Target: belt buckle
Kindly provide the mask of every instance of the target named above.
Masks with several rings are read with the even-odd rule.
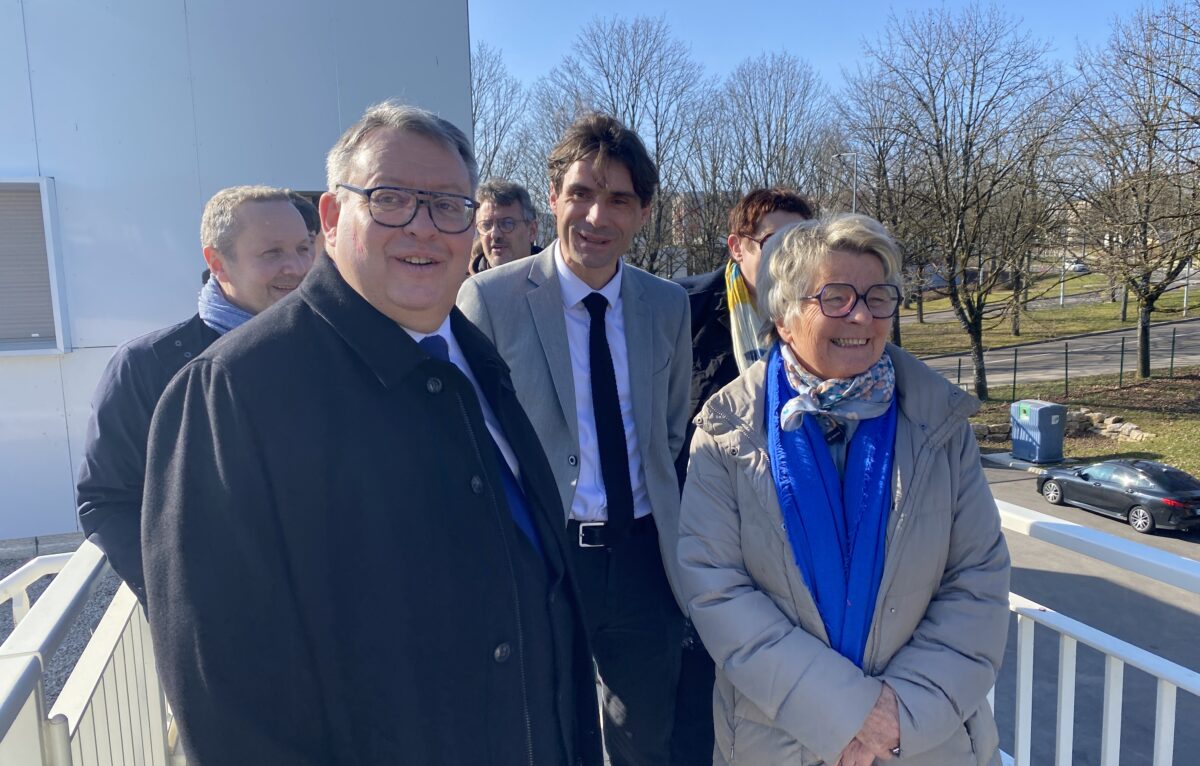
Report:
[[[585,541],[585,530],[589,528],[605,526],[605,522],[599,522],[595,521],[589,522],[580,521],[579,526],[578,545],[582,548],[600,548],[607,547],[602,543],[589,543]]]

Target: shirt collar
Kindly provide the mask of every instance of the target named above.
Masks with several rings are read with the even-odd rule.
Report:
[[[436,330],[430,333],[422,333],[401,325],[402,329],[416,342],[418,343],[425,338],[434,335],[438,335],[447,341],[448,345],[453,345],[453,334],[451,330],[449,316],[447,316]]]
[[[623,273],[623,259],[618,260],[616,273],[608,283],[598,290],[594,290],[566,266],[559,242],[555,240],[553,257],[559,279],[563,303],[565,308],[570,309],[578,306],[586,296],[593,292],[599,292],[605,297],[611,307],[617,307],[620,295]]]

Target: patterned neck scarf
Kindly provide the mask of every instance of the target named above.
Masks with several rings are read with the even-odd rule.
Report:
[[[756,361],[766,355],[767,349],[762,346],[758,332],[764,320],[759,316],[754,299],[750,294],[737,262],[730,260],[725,271],[726,299],[730,314],[733,349],[739,372],[743,372]]]
[[[199,296],[199,313],[203,322],[219,334],[222,335],[240,326],[254,315],[233,304],[228,300],[215,277],[210,277],[201,290]]]
[[[809,412],[849,421],[865,420],[877,417],[886,412],[895,393],[895,372],[889,356],[885,354],[868,370],[852,378],[834,378],[823,380],[804,369],[786,344],[780,343],[781,353],[788,381],[798,394],[783,405],[780,417],[782,429],[788,432],[800,428],[803,414]]]

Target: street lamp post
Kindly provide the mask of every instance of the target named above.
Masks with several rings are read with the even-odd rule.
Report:
[[[1189,257],[1185,271],[1185,280],[1183,296],[1183,317],[1187,317],[1188,313],[1189,295],[1189,290],[1192,272],[1192,268],[1193,264],[1192,257]]]
[[[853,156],[853,162],[852,195],[852,213],[856,213],[857,186],[858,166],[858,162],[859,152],[845,152],[833,155],[836,158],[842,158],[848,156]]]

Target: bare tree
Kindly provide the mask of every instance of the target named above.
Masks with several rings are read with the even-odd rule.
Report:
[[[1139,10],[1127,21],[1117,21],[1107,45],[1080,53],[1078,67],[1087,84],[1086,106],[1076,140],[1080,151],[1070,187],[1074,213],[1102,256],[1101,267],[1122,282],[1136,302],[1138,317],[1138,375],[1146,378],[1150,375],[1149,323],[1157,301],[1178,278],[1200,243],[1200,216],[1196,170],[1200,165],[1200,127],[1189,113],[1200,42],[1182,21],[1178,5],[1164,10]]]
[[[972,5],[955,12],[943,9],[890,18],[882,38],[867,48],[867,54],[884,77],[885,95],[897,125],[917,155],[922,183],[915,193],[929,215],[915,238],[926,246],[945,281],[954,313],[970,339],[976,396],[988,398],[982,339],[984,317],[992,292],[1003,284],[1012,252],[999,233],[1005,231],[997,216],[1006,191],[1022,184],[1022,171],[1030,165],[1030,158],[1045,151],[1059,124],[1046,118],[1056,88],[1045,63],[1045,48],[1020,32],[1017,22],[994,7]]]
[[[481,178],[511,177],[519,161],[512,140],[517,134],[525,106],[522,86],[507,70],[500,51],[481,41],[476,44],[471,60],[473,142]]]
[[[791,187],[812,194],[818,177],[824,176],[826,158],[820,148],[828,135],[828,101],[825,87],[808,63],[785,51],[769,53],[745,60],[735,68],[725,83],[725,101],[728,110],[724,118],[739,135],[738,186],[745,189],[775,186]]]

